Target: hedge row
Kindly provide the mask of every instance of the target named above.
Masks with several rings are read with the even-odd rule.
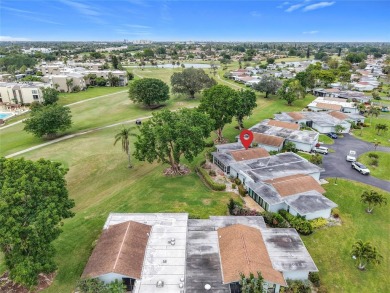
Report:
[[[289,228],[290,226],[286,220],[279,214],[266,211],[265,211],[260,214],[263,216],[265,223],[269,225],[274,228]]]
[[[279,210],[279,214],[290,223],[291,227],[295,228],[299,233],[305,235],[309,235],[313,233],[313,228],[310,222],[303,218],[298,216],[294,216],[284,210]]]
[[[218,191],[222,191],[226,190],[226,186],[227,185],[214,182],[213,180],[208,173],[208,172],[201,167],[196,167],[196,172],[202,176],[205,182],[209,185],[212,190]]]

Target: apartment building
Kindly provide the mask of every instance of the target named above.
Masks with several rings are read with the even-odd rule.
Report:
[[[45,88],[51,86],[44,83],[36,82],[20,83],[0,82],[0,102],[7,104],[30,104],[33,102],[43,102],[43,96],[42,92],[41,87]]]

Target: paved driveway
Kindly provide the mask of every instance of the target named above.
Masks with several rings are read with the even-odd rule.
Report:
[[[346,133],[343,138],[336,139],[334,145],[325,145],[335,151],[335,153],[330,153],[327,155],[323,156],[323,165],[325,172],[321,173],[321,178],[334,177],[346,178],[375,186],[390,192],[390,181],[381,180],[369,175],[363,175],[351,168],[351,163],[346,161],[346,156],[349,152],[349,150],[355,150],[357,153],[357,157],[366,152],[374,151],[374,147],[372,143],[365,142],[356,138]],[[376,149],[379,151],[390,152],[390,147],[379,147]]]

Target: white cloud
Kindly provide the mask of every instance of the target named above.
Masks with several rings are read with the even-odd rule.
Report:
[[[142,36],[148,36],[152,34],[148,31],[134,31],[123,29],[115,29],[115,33],[121,35],[125,35]]]
[[[35,14],[34,12],[25,10],[17,9],[9,7],[2,7],[2,9],[14,12],[23,13],[31,14]]]
[[[31,41],[31,40],[27,38],[19,37],[4,36],[0,36],[0,41],[8,42],[21,41]]]
[[[145,29],[149,29],[152,27],[148,26],[133,24],[129,24],[131,25],[125,25],[128,27],[132,28]]]
[[[251,16],[256,17],[261,17],[262,15],[260,12],[256,11],[251,11],[250,14]]]
[[[92,8],[91,6],[81,3],[73,1],[65,0],[61,0],[61,2],[73,8],[79,12],[80,13],[87,16],[99,16],[102,14],[97,11],[97,10]]]
[[[135,5],[140,6],[146,7],[150,7],[151,6],[147,3],[145,2],[147,1],[139,0],[127,0],[127,2],[128,2]]]
[[[319,31],[312,30],[314,31],[306,31],[302,33],[305,34],[311,34],[311,35],[319,33]]]
[[[292,5],[285,10],[285,12],[291,12],[300,8],[305,5],[303,3],[299,3],[299,4]]]
[[[320,2],[318,3],[309,5],[304,8],[303,11],[310,11],[326,7],[334,5],[337,2]]]

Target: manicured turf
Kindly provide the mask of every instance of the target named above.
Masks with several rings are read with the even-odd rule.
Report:
[[[358,161],[366,165],[370,170],[370,175],[378,178],[390,181],[390,153],[375,151],[367,153],[366,153],[360,156],[359,155]],[[371,153],[375,153],[379,156],[378,161],[378,166],[376,167],[372,165],[371,166],[372,159],[367,156]]]
[[[322,134],[320,134],[319,137],[319,142],[326,144],[333,144],[334,142],[334,140],[326,135]]]
[[[73,133],[82,130],[98,127],[151,115],[152,110],[144,108],[131,102],[127,93],[118,93],[108,97],[94,100],[88,102],[70,106],[72,113],[73,126],[65,134]],[[0,131],[0,138],[1,142],[0,149],[0,155],[4,156],[33,146],[45,142],[44,139],[34,137],[32,134],[23,131],[24,124],[22,123]],[[166,104],[168,109],[174,109],[195,105],[200,101],[196,100],[188,100],[188,99],[172,97]]]
[[[390,227],[389,217],[390,211],[390,204],[384,207],[374,209],[374,213],[370,215],[365,212],[365,207],[360,201],[360,195],[366,190],[374,189],[385,195],[390,199],[390,193],[385,192],[367,185],[340,179],[337,180],[337,185],[334,185],[334,179],[331,179],[329,184],[323,186],[326,190],[326,196],[339,205],[340,214],[342,221],[342,225],[316,231],[313,235],[301,237],[317,266],[320,272],[321,281],[330,292],[388,292],[388,277],[390,274],[390,264],[389,259],[390,255],[388,245],[389,241],[388,234]],[[350,257],[351,246],[359,239],[365,241],[369,241],[378,248],[383,257],[383,263],[378,266],[369,266],[366,271],[362,272],[355,267],[355,261]]]
[[[226,205],[232,194],[224,192],[214,192],[204,185],[195,173],[182,177],[166,177],[162,174],[164,167],[159,164],[153,164],[133,161],[136,166],[132,169],[128,169],[126,156],[121,150],[120,145],[113,146],[114,136],[119,129],[109,129],[55,144],[33,152],[26,154],[27,159],[37,159],[43,157],[64,163],[69,169],[67,176],[69,194],[76,202],[75,211],[77,215],[73,218],[65,221],[64,230],[55,245],[58,252],[56,260],[59,266],[58,274],[54,283],[46,292],[72,292],[91,252],[91,244],[98,238],[105,220],[109,212],[188,212],[192,216],[206,218],[210,215],[225,215],[227,211]],[[205,158],[201,154],[191,166]]]
[[[380,142],[380,145],[385,146],[390,146],[390,112],[386,112],[388,113],[382,113],[379,117],[375,117],[371,118],[371,117],[366,118],[365,123],[371,124],[370,125],[370,127],[364,127],[362,130],[358,129],[353,130],[353,134],[354,134],[356,138],[361,139],[365,141],[373,143],[376,142]],[[378,124],[385,124],[388,126],[389,130],[385,132],[381,132],[379,136],[377,133],[377,130],[375,130],[375,126]]]
[[[310,160],[310,159],[312,155],[312,154],[307,153],[299,151],[298,150],[297,154],[302,157],[306,159],[306,160]]]
[[[92,88],[89,88],[85,91],[81,91],[76,93],[60,93],[58,103],[62,105],[65,105],[84,100],[117,92],[126,90],[129,88],[127,87],[96,87]]]

